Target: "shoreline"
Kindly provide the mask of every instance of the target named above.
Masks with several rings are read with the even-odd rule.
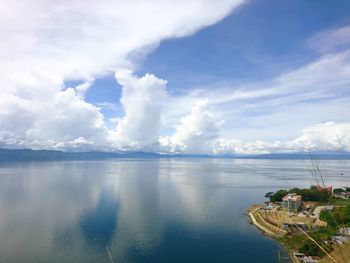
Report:
[[[277,234],[270,230],[262,224],[257,221],[256,215],[253,214],[259,211],[258,210],[263,206],[255,205],[254,209],[250,209],[252,210],[248,211],[248,214],[254,225],[269,236],[274,237],[281,237],[282,235]],[[267,221],[266,224],[269,224]]]
[[[286,219],[279,216],[277,210],[273,211],[266,211],[263,205],[252,205],[246,210],[248,218],[250,224],[254,225],[260,232],[266,236],[275,240],[281,245],[283,250],[288,254],[289,259],[283,257],[283,260],[289,260],[289,262],[295,263],[306,262],[304,258],[310,258],[311,262],[328,263],[341,262],[345,262],[344,259],[349,259],[350,253],[350,238],[348,237],[340,243],[332,239],[335,245],[331,249],[322,247],[318,243],[318,245],[323,252],[323,256],[309,256],[304,252],[303,254],[298,248],[298,242],[301,242],[300,236],[305,235],[305,238],[317,244],[316,242],[308,231],[304,229],[300,222],[296,221],[293,214],[289,214],[290,221],[285,221],[281,226],[281,221],[277,221],[276,218],[285,220]],[[314,222],[323,222],[318,217]],[[316,207],[326,210],[324,205]],[[348,254],[345,253],[341,250],[347,250]],[[282,229],[282,226],[284,229],[287,225],[287,230]],[[326,225],[320,228],[328,227]],[[346,236],[349,236],[348,231]],[[281,262],[286,262],[288,261],[278,261]],[[281,259],[279,255],[279,260]]]
[[[270,199],[259,205],[252,205],[247,209],[250,220],[261,232],[277,241],[288,253],[292,262],[306,262],[311,263],[322,262],[326,263],[349,262],[350,256],[350,251],[347,247],[350,243],[350,187],[334,188],[331,186],[325,186],[316,185],[305,188],[281,189],[275,192],[267,192],[264,197]],[[338,262],[335,258],[341,258]],[[343,253],[348,252],[348,255]]]
[[[284,242],[277,238],[282,236],[277,234],[270,230],[266,227],[259,223],[254,213],[258,212],[258,210],[264,206],[260,205],[251,205],[247,210],[247,214],[249,219],[249,223],[253,225],[263,234],[268,237],[273,239],[281,245],[283,249],[288,254],[290,262],[294,263],[298,263],[299,261],[295,258],[293,253],[296,251],[291,250],[286,246]]]

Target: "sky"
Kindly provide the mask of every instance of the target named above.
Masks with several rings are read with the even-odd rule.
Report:
[[[0,147],[11,148],[51,149],[69,151],[144,151],[164,153],[209,154],[250,154],[309,151],[333,151],[350,152],[350,2],[346,0],[289,0],[285,1],[271,0],[163,0],[153,1],[141,0],[59,1],[43,0],[17,1],[4,0],[0,4],[0,30],[2,37],[0,50]]]

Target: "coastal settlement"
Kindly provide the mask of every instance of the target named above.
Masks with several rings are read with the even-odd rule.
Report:
[[[266,193],[265,197],[269,200],[260,205],[254,205],[248,211],[251,222],[266,234],[274,238],[284,245],[292,258],[293,262],[310,263],[314,263],[318,262],[323,263],[331,262],[350,263],[350,187],[338,188],[333,190],[332,187],[322,187],[318,185],[305,189],[294,188],[289,190],[282,190]]]

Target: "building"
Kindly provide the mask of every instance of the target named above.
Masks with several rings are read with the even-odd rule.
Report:
[[[282,199],[282,209],[287,211],[291,213],[297,213],[299,210],[301,206],[301,196],[294,193],[292,193],[285,195]]]
[[[306,256],[302,258],[301,257],[300,262],[305,263],[318,263],[320,261],[320,257],[314,256]]]
[[[343,199],[350,199],[350,192],[342,192],[342,194],[341,192],[339,197]]]

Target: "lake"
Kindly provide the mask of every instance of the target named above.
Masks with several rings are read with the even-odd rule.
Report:
[[[0,262],[13,263],[65,262],[70,263],[87,262],[222,262],[269,263],[278,262],[279,243],[263,235],[253,226],[248,223],[245,209],[252,204],[264,201],[264,193],[281,188],[308,186],[315,183],[303,160],[251,160],[229,159],[165,159],[122,159],[91,161],[24,162],[0,163]],[[321,160],[319,165],[327,183],[336,186],[350,185],[350,162],[346,160]],[[111,256],[107,253],[107,246]]]

